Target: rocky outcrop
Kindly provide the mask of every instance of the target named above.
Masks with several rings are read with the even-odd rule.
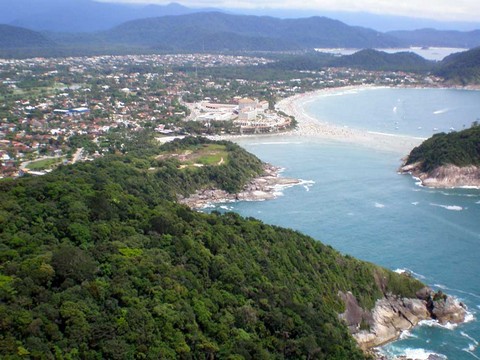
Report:
[[[403,298],[392,295],[387,295],[377,301],[373,310],[369,311],[361,308],[355,298],[350,292],[339,294],[345,304],[346,310],[340,317],[346,322],[350,331],[361,348],[365,350],[385,344],[398,338],[403,331],[411,329],[423,320],[434,319],[443,324],[448,323],[460,323],[465,321],[466,311],[465,306],[454,298],[446,295],[441,292],[436,293],[427,287],[418,292],[416,299]]]
[[[215,189],[205,189],[196,191],[195,193],[185,198],[179,197],[178,202],[186,205],[194,209],[204,208],[207,204],[240,201],[260,201],[274,199],[278,188],[287,187],[299,184],[301,180],[289,178],[284,178],[279,176],[280,168],[265,163],[263,174],[259,177],[252,179],[244,188],[241,192],[234,194],[229,193],[223,190]]]
[[[472,166],[459,167],[451,164],[440,166],[429,172],[421,172],[421,163],[417,162],[417,163],[406,165],[400,168],[400,173],[409,173],[420,179],[423,185],[428,187],[441,188],[466,187],[467,186],[480,187],[480,167],[471,165]]]

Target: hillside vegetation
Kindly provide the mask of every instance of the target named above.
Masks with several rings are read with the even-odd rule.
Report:
[[[330,65],[337,67],[350,67],[369,70],[392,71],[426,72],[433,69],[434,65],[433,63],[414,53],[410,52],[402,52],[390,54],[385,52],[371,49],[366,49],[347,56],[343,56],[331,62]]]
[[[476,123],[470,128],[462,131],[449,133],[439,133],[428,139],[419,146],[413,149],[407,158],[406,165],[413,164],[420,162],[420,167],[423,172],[429,172],[440,166],[450,164],[461,167],[473,165],[480,166],[480,126]]]
[[[63,166],[43,177],[2,180],[0,186],[0,358],[5,359],[178,359],[362,359],[366,356],[358,349],[338,315],[345,307],[336,294],[350,290],[364,308],[372,308],[375,301],[387,292],[411,297],[423,285],[415,280],[341,254],[330,247],[294,231],[264,224],[252,218],[245,219],[236,214],[198,213],[176,203],[176,194],[186,194],[200,188],[213,186],[236,192],[250,178],[261,171],[262,162],[232,143],[224,142],[215,145],[206,140],[189,138],[159,147],[141,137],[112,148],[112,154],[96,161]],[[229,161],[211,163],[201,167],[184,166],[173,154],[196,154],[193,161],[220,154]]]
[[[9,25],[0,24],[0,49],[23,48],[41,48],[50,47],[54,46],[54,43],[41,34],[37,32],[23,28]]]
[[[463,85],[474,84],[480,84],[480,47],[467,51],[450,55],[443,60],[440,64],[440,68],[437,72],[437,74],[443,77],[448,81],[455,83],[459,83]]]
[[[282,19],[267,17],[232,15],[216,12],[169,16],[137,20],[126,22],[102,34],[109,41],[117,43],[124,43],[143,44],[156,47],[167,47],[184,50],[291,50],[319,47],[385,47],[399,45],[396,39],[371,29],[349,26],[339,21],[321,17],[314,17],[303,19]]]

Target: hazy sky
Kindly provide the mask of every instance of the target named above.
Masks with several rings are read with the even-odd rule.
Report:
[[[452,21],[473,21],[478,22],[480,18],[480,0],[474,0],[362,0],[311,0],[307,1],[289,0],[179,0],[180,4],[190,7],[242,8],[261,8],[286,9],[290,8],[295,9],[311,9],[317,11],[359,11],[380,14],[396,15]],[[152,0],[98,0],[101,1],[131,3],[145,3],[166,4],[172,1]]]

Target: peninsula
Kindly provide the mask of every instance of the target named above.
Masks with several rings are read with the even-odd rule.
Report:
[[[159,146],[157,140],[134,136],[118,145],[121,150],[93,161],[60,166],[45,176],[0,180],[0,243],[2,247],[0,273],[0,299],[2,303],[2,338],[0,342],[0,356],[18,355],[32,357],[125,358],[126,354],[140,358],[174,358],[180,354],[185,357],[236,358],[301,357],[330,359],[339,358],[367,359],[350,334],[352,300],[365,315],[386,298],[416,299],[425,285],[415,279],[345,255],[299,232],[265,224],[253,218],[246,219],[234,213],[198,213],[177,202],[177,198],[207,188],[217,188],[233,194],[264,171],[262,162],[235,144],[190,137]],[[361,329],[366,330],[375,324],[361,321]],[[346,303],[340,294],[350,294]]]
[[[456,132],[436,134],[411,151],[400,170],[403,173],[410,173],[414,176],[420,179],[424,186],[441,188],[464,187],[480,187],[480,127],[478,122],[474,122],[471,128]]]

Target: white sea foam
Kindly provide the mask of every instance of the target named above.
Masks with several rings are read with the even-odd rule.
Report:
[[[464,208],[460,206],[456,205],[444,205],[432,203],[429,204],[432,206],[434,206],[443,208],[447,210],[454,211],[460,211],[464,210]]]
[[[475,317],[473,313],[471,312],[467,312],[467,314],[466,314],[464,322],[466,323],[475,321]]]
[[[419,204],[419,202],[412,202],[411,204],[415,206]]]
[[[465,197],[477,197],[480,195],[472,194],[464,194],[454,193],[450,193],[443,191],[439,192],[443,195],[448,196]],[[472,188],[476,189],[475,187]]]
[[[301,144],[301,142],[296,142],[278,141],[272,141],[270,142],[266,142],[256,143],[253,145],[286,145]]]
[[[299,185],[303,186],[306,191],[309,192],[311,187],[315,184],[315,181],[311,180],[306,180],[300,179]]]
[[[441,289],[460,293],[472,296],[473,297],[480,299],[480,295],[474,293],[461,290],[457,289],[450,288],[444,285],[440,284],[434,284],[433,286]],[[480,309],[480,304],[479,307]]]
[[[447,108],[442,109],[438,110],[437,110],[432,113],[435,115],[442,114],[447,112],[451,109]]]
[[[385,208],[385,205],[377,202],[375,202],[374,206],[377,208]]]
[[[479,359],[480,359],[480,357],[479,357],[473,353],[473,350],[470,350],[470,345],[469,348],[465,349],[461,349],[464,351],[468,353],[474,357],[474,358]]]
[[[473,344],[476,348],[479,344],[479,342],[475,339],[466,333],[462,331],[459,333],[464,337],[468,339],[473,342]],[[473,351],[472,349],[471,351]]]
[[[407,273],[413,275],[415,278],[420,279],[425,279],[425,276],[422,275],[411,270],[407,268],[399,268],[393,271],[399,274],[402,274]]]
[[[216,207],[214,204],[208,203],[206,204],[202,207],[203,209],[214,208]]]
[[[446,324],[442,324],[437,321],[438,320],[434,320],[430,319],[432,320],[423,320],[418,323],[419,327],[420,326],[437,327],[449,330],[453,330],[458,327],[458,324],[455,324],[447,322]]]
[[[407,330],[405,330],[400,334],[399,339],[402,340],[410,338],[417,338],[419,337],[413,334],[409,331]]]
[[[411,359],[422,360],[426,360],[432,355],[437,357],[438,358],[447,359],[446,355],[435,353],[435,352],[424,349],[416,349],[409,348],[405,349],[404,354],[407,358]]]

